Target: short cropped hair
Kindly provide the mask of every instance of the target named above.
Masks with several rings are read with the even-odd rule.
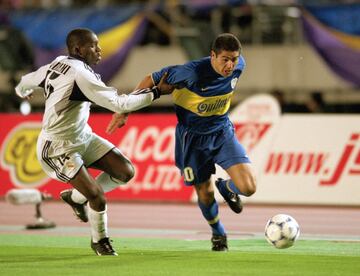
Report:
[[[89,35],[93,34],[94,33],[92,30],[85,28],[76,28],[78,29],[73,29],[73,30],[69,32],[66,38],[66,44],[69,51],[75,46],[79,45],[83,45],[88,41]]]
[[[211,50],[212,50],[217,54],[224,50],[226,51],[230,51],[232,52],[237,51],[241,52],[242,47],[240,42],[236,36],[230,33],[225,33],[218,35],[214,41]]]

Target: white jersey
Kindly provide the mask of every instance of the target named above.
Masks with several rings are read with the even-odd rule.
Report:
[[[148,89],[141,90],[139,94],[126,94],[118,95],[116,88],[106,86],[101,80],[100,75],[96,74],[87,64],[80,60],[66,56],[59,56],[51,63],[43,66],[36,71],[28,74],[22,77],[20,82],[15,89],[17,94],[23,97],[32,93],[33,89],[41,87],[43,89],[45,97],[45,111],[43,119],[42,137],[52,140],[65,139],[77,136],[84,132],[91,132],[88,122],[91,102],[95,103],[116,113],[126,113],[140,109],[151,104],[154,98],[154,94]]]

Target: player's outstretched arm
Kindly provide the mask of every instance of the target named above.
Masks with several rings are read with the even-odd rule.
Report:
[[[154,100],[160,96],[160,93],[156,86],[150,89],[144,89],[140,90],[135,94],[118,94],[118,92],[115,88],[107,86],[92,72],[84,69],[85,70],[78,70],[75,79],[76,83],[86,98],[98,105],[117,113],[126,113],[138,110],[151,104],[153,100]]]
[[[128,117],[129,113],[117,114],[119,113],[114,113],[112,117],[112,119],[109,123],[106,129],[106,134],[110,134],[114,133],[117,128],[120,128],[126,124]],[[169,94],[174,90],[174,86],[167,83],[166,80],[168,73],[164,73],[157,87],[162,95]],[[131,93],[135,93],[140,89],[150,88],[154,86],[153,80],[152,79],[150,75],[148,75],[137,85],[136,90]]]

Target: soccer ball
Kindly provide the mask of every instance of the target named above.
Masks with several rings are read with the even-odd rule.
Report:
[[[278,249],[282,249],[286,248],[291,247],[298,238],[300,234],[300,229],[298,224],[296,220],[292,217],[288,215],[284,214],[278,214],[269,219],[265,227],[265,236],[267,241]]]

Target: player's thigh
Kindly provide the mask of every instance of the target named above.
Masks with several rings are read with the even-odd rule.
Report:
[[[91,165],[91,167],[99,169],[107,173],[113,177],[122,181],[127,182],[134,176],[135,170],[130,160],[126,156],[122,154],[120,150],[116,148],[113,148],[102,157]]]
[[[241,164],[245,163],[249,163],[251,162],[247,154],[245,149],[242,144],[240,144],[236,137],[233,134],[232,137],[224,142],[214,156],[215,163],[222,167],[225,170],[229,168],[234,165],[241,163]]]
[[[233,165],[226,169],[226,173],[227,172],[234,183],[244,195],[249,196],[256,192],[256,181],[251,164],[249,163],[239,163]]]
[[[115,145],[109,141],[99,136],[94,133],[91,133],[90,138],[89,136],[87,140],[84,144],[84,149],[82,152],[82,157],[84,161],[84,165],[87,167],[90,167],[99,160],[103,157],[114,148],[115,148]]]
[[[180,170],[184,178],[185,185],[190,186],[200,184],[209,180],[211,175],[215,173],[215,167],[213,159],[212,152],[208,148],[212,138],[206,138],[209,136],[201,136],[196,134],[181,132],[177,126],[176,131],[175,163]]]
[[[70,141],[52,141],[44,139],[39,138],[37,145],[37,156],[43,170],[48,176],[59,181],[67,183],[74,177],[83,165],[83,161],[81,155],[73,145]]]
[[[132,164],[128,158],[118,149],[109,141],[93,133],[89,143],[87,143],[86,151],[83,154],[84,162],[86,166],[98,169],[104,171],[113,177],[120,180],[124,182],[128,182],[132,178],[134,174],[134,168]]]

